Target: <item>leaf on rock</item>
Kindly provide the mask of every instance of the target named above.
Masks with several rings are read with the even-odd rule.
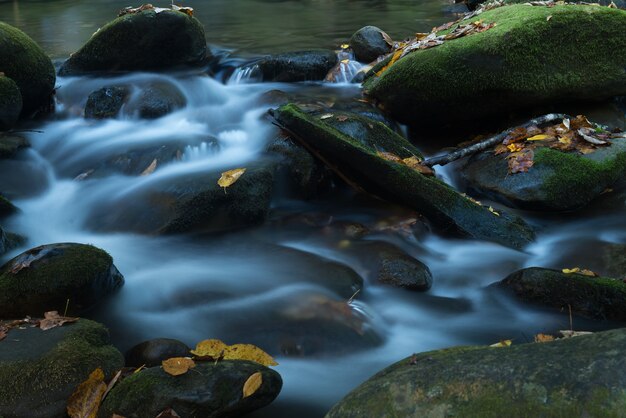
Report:
[[[31,264],[47,255],[53,249],[50,247],[46,247],[40,246],[29,250],[22,254],[17,257],[13,263],[9,272],[13,274],[16,274],[22,270],[22,269],[30,267]]]
[[[188,370],[196,366],[195,362],[189,357],[176,357],[162,361],[162,366],[164,371],[169,374],[173,376],[178,376],[187,373]]]
[[[591,277],[598,277],[598,274],[588,269],[582,269],[578,267],[573,267],[575,268],[569,269],[565,268],[561,271],[566,274],[579,274]]]
[[[322,114],[324,115],[320,116],[320,120],[324,120],[326,119],[334,117],[332,113],[328,113],[326,114]]]
[[[508,347],[512,345],[512,340],[502,340],[499,342],[491,345],[488,347],[498,347],[496,348]]]
[[[571,338],[585,335],[589,335],[593,333],[594,332],[584,331],[562,330],[560,330],[559,333],[561,333],[564,339],[565,338]]]
[[[593,135],[595,133],[594,129],[590,128],[581,128],[577,130],[577,132],[584,140],[592,144],[597,145],[604,145],[608,142],[597,138]]]
[[[57,327],[61,326],[66,323],[71,323],[75,322],[80,319],[76,317],[68,317],[60,316],[57,311],[44,312],[44,318],[39,323],[39,328],[45,331]]]
[[[180,415],[175,412],[172,408],[167,408],[157,415],[156,418],[180,418]]]
[[[72,418],[96,418],[98,410],[104,394],[108,386],[104,382],[104,373],[101,368],[96,368],[90,375],[87,380],[81,383],[70,397],[68,401],[67,410],[68,415]]]
[[[217,339],[210,339],[199,342],[194,350],[190,352],[200,359],[227,360],[247,360],[259,363],[265,366],[273,366],[278,364],[272,357],[259,348],[251,344],[235,344],[230,346]]]
[[[377,151],[376,154],[379,158],[380,157],[385,160],[400,163],[402,162],[402,159],[398,156],[392,153],[388,152],[381,151]]]
[[[209,339],[201,341],[197,344],[195,350],[191,350],[191,353],[200,358],[207,357],[213,359],[218,359],[223,357],[224,353],[228,346],[220,340],[216,339]]]
[[[534,341],[538,343],[541,343],[553,341],[556,339],[552,335],[540,333],[534,336]]]
[[[171,5],[172,10],[181,12],[186,14],[191,17],[193,17],[193,8],[189,7],[181,7],[174,4]]]
[[[408,167],[425,175],[433,176],[436,174],[432,168],[422,164],[424,162],[416,156],[412,156],[407,158],[402,159],[401,162]]]
[[[238,168],[236,169],[230,170],[222,173],[220,178],[217,183],[220,186],[224,188],[230,187],[233,184],[246,172],[246,168]]]
[[[263,381],[261,372],[255,372],[247,379],[243,386],[243,398],[249,397],[255,393],[261,386]]]
[[[550,135],[542,134],[538,134],[533,136],[525,139],[528,141],[539,141],[553,139],[555,138],[548,136]]]
[[[523,172],[527,172],[533,165],[534,152],[530,149],[524,149],[520,151],[509,154],[507,157],[509,169],[509,173],[512,174]]]

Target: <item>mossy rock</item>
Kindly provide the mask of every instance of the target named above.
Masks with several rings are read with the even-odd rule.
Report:
[[[324,79],[329,71],[337,64],[337,57],[335,52],[331,50],[312,50],[310,51],[302,51],[290,52],[269,56],[261,59],[255,64],[257,67],[263,81],[289,82],[308,81],[320,81]]]
[[[104,251],[90,245],[71,243],[62,243],[40,246],[29,250],[12,259],[0,267],[0,319],[22,318],[27,315],[34,316],[42,316],[44,312],[54,310],[63,311],[69,299],[68,313],[75,314],[89,309],[106,296],[123,285],[124,279],[115,266],[111,257]]]
[[[497,8],[480,14],[480,18],[485,24],[496,23],[495,27],[483,32],[448,41],[437,47],[413,52],[396,62],[379,77],[371,76],[364,84],[365,93],[380,104],[400,121],[410,124],[436,125],[445,121],[473,120],[520,109],[574,101],[599,100],[626,94],[626,39],[623,35],[623,29],[626,25],[626,11],[604,7],[573,5],[562,5],[551,7],[512,5]]]
[[[148,368],[132,375],[118,383],[109,394],[101,406],[98,417],[109,418],[115,413],[128,418],[153,418],[166,409],[171,408],[182,417],[195,418],[209,418],[241,416],[271,403],[279,393],[282,387],[282,379],[278,373],[259,364],[248,361],[233,360],[214,362],[197,362],[195,368],[180,376],[172,376],[164,372],[161,367]],[[243,397],[243,385],[253,373],[261,373],[261,385],[251,396]]]
[[[0,133],[0,159],[9,158],[14,157],[18,151],[31,146],[28,140],[22,136],[9,133]]]
[[[586,205],[623,177],[626,170],[626,139],[613,139],[611,146],[598,148],[595,152],[589,154],[567,153],[545,147],[535,150],[534,165],[525,173],[510,174],[505,155],[494,155],[492,151],[484,152],[471,158],[462,170],[463,176],[473,191],[508,205],[531,210],[560,211],[574,210]]]
[[[45,53],[30,37],[20,30],[0,21],[0,72],[4,73],[5,77],[11,78],[20,89],[22,105],[22,115],[28,115],[40,108],[48,106],[51,100],[56,80],[55,70],[50,59]]]
[[[379,418],[403,417],[428,418],[452,417],[475,418],[497,418],[504,417],[519,418],[540,417],[545,418],[622,417],[626,406],[626,377],[623,372],[626,362],[626,328],[544,343],[521,344],[503,348],[481,347],[459,347],[422,353],[406,358],[383,370],[359,386],[333,407],[326,418],[372,417]]]
[[[606,319],[620,321],[626,321],[626,284],[623,280],[603,277],[593,277],[575,273],[567,274],[557,270],[534,267],[520,270],[513,273],[497,284],[498,287],[509,289],[521,300],[535,303],[560,309],[570,307],[574,313],[587,317],[597,319]]]
[[[1,195],[0,196],[0,218],[3,218],[11,215],[14,214],[20,210],[10,201]]]
[[[0,131],[5,131],[10,129],[15,126],[22,110],[22,97],[18,86],[12,79],[0,75]]]
[[[331,166],[338,167],[344,176],[364,190],[385,199],[405,205],[420,212],[441,231],[453,233],[494,242],[517,249],[522,248],[534,239],[534,232],[521,218],[509,215],[504,212],[495,213],[463,196],[441,181],[433,177],[426,176],[402,164],[382,158],[378,153],[378,149],[363,143],[335,129],[322,117],[314,118],[304,113],[295,105],[286,105],[272,112],[276,120],[293,134],[317,151]],[[387,143],[394,146],[387,150],[402,158],[408,158],[414,156],[413,146],[406,140],[379,123],[379,127],[388,137]]]
[[[122,354],[108,343],[108,332],[101,324],[81,318],[78,322],[43,331],[38,328],[12,329],[0,344],[0,415],[4,418],[65,418],[67,401],[77,386],[86,379],[93,370],[100,367],[108,378],[125,364]]]
[[[162,70],[182,66],[197,66],[205,63],[208,53],[203,26],[197,19],[181,12],[147,10],[136,13],[123,15],[108,23],[93,35],[90,40],[66,60],[59,71],[59,75],[68,76],[97,72],[116,72]]]

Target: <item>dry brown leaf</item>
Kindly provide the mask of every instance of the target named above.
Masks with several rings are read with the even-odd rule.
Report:
[[[255,393],[261,386],[263,381],[261,372],[255,372],[247,379],[243,386],[243,398],[249,397]]]
[[[157,159],[155,158],[144,171],[139,175],[144,176],[145,176],[153,173],[157,167]]]
[[[507,157],[509,169],[509,173],[512,174],[523,172],[527,172],[533,165],[534,152],[530,149],[524,149],[520,151],[509,154]]]
[[[555,339],[552,335],[540,333],[534,336],[534,341],[540,343],[554,341]]]
[[[104,373],[101,368],[96,368],[90,375],[87,380],[81,383],[70,397],[67,406],[67,413],[72,418],[96,418],[98,410],[104,394],[108,386],[104,382]]]
[[[233,184],[246,172],[246,168],[238,168],[236,169],[230,170],[222,173],[220,178],[217,183],[220,186],[224,188],[230,187]]]
[[[377,156],[382,158],[385,160],[400,163],[402,162],[402,159],[398,156],[392,153],[388,152],[381,151],[377,151],[376,154]]]
[[[75,322],[79,320],[79,318],[73,317],[64,317],[59,315],[57,311],[44,312],[44,318],[39,323],[39,328],[45,331],[57,327],[61,326],[66,323],[71,323]]]
[[[122,369],[120,369],[111,380],[108,384],[105,392],[102,397],[102,400],[104,400],[108,394],[117,383],[118,382],[120,378],[122,373]]]
[[[427,175],[434,176],[435,174],[434,170],[430,167],[426,166],[422,164],[422,160],[415,156],[410,156],[412,157],[405,158],[401,160],[402,164],[403,164],[412,169],[421,173],[422,174]]]
[[[172,408],[167,408],[157,415],[156,418],[180,418],[180,415],[175,412]]]
[[[173,376],[178,376],[187,373],[188,370],[196,366],[195,362],[189,357],[176,357],[162,361],[162,366],[164,371],[169,374]]]

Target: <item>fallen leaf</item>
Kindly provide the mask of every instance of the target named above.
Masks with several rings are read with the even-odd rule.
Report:
[[[524,148],[523,145],[522,145],[518,143],[514,143],[507,145],[506,148],[508,151],[512,153],[521,151]]]
[[[491,345],[488,347],[499,347],[497,348],[507,347],[511,346],[512,342],[512,340],[502,340],[499,342]]]
[[[489,206],[488,209],[490,212],[497,216],[500,216],[500,213],[494,210],[492,206]]]
[[[255,393],[261,386],[263,381],[261,372],[255,372],[247,379],[243,386],[243,398],[249,397]]]
[[[228,346],[220,340],[216,339],[209,339],[201,341],[197,344],[195,350],[191,350],[191,353],[200,358],[207,357],[213,359],[217,359],[222,357],[224,353]]]
[[[402,164],[406,165],[408,167],[425,175],[433,176],[436,174],[432,168],[422,164],[423,161],[416,156],[410,156],[412,157],[405,158],[401,160]]]
[[[180,415],[175,412],[172,408],[167,408],[157,415],[156,418],[180,418]]]
[[[181,7],[174,4],[171,5],[172,10],[178,11],[186,14],[191,17],[193,17],[193,8],[189,7]]]
[[[350,47],[349,44],[341,44],[340,48],[346,50],[344,49],[348,49]]]
[[[533,165],[534,152],[530,149],[524,149],[520,151],[512,153],[507,157],[509,169],[509,173],[513,174],[523,172],[527,172]]]
[[[279,364],[271,356],[261,349],[251,344],[233,344],[235,345],[228,346],[223,358],[226,360],[248,360],[267,366],[274,366]]]
[[[525,139],[528,141],[536,141],[552,139],[550,136],[543,134],[539,134]]]
[[[570,274],[577,273],[581,270],[580,269],[579,267],[575,267],[571,269],[565,268],[562,269],[562,272],[566,274]]]
[[[325,120],[326,119],[334,117],[332,116],[334,115],[330,113],[326,113],[328,114],[325,114],[321,116],[320,117],[321,120]]]
[[[552,15],[548,15],[550,16],[547,16],[546,21],[550,21],[552,17]]]
[[[66,323],[71,323],[75,322],[79,320],[79,318],[73,317],[68,317],[60,316],[57,311],[44,312],[44,318],[39,323],[39,328],[45,331],[57,327],[61,326]]]
[[[34,262],[42,258],[46,255],[51,251],[52,251],[52,247],[39,246],[25,252],[18,256],[15,260],[9,272],[13,274],[16,274],[22,270],[22,269],[27,268]]]
[[[403,56],[404,50],[402,49],[398,49],[398,50],[394,52],[390,61],[378,71],[376,72],[376,76],[380,76],[383,73],[389,68],[398,60]]]
[[[196,366],[195,362],[189,357],[176,357],[162,361],[162,366],[164,371],[169,374],[173,376],[178,376],[187,373],[188,370]]]
[[[588,335],[592,334],[592,332],[584,331],[563,330],[562,330],[558,331],[563,335],[563,338],[570,338],[579,336]]]
[[[388,152],[381,151],[377,151],[376,154],[377,156],[389,161],[400,163],[402,162],[402,159],[398,156],[392,153]]]
[[[540,343],[554,341],[555,339],[552,335],[539,333],[541,334],[534,335],[534,341]]]
[[[4,327],[0,328],[0,341],[1,341],[6,338],[8,330],[8,329],[5,328]]]
[[[575,268],[569,269],[565,268],[561,271],[566,274],[579,274],[592,277],[598,277],[598,274],[590,270],[586,269],[582,269],[578,267],[573,267]]]
[[[607,144],[607,141],[601,140],[591,135],[595,132],[592,128],[581,128],[577,130],[577,132],[584,140],[592,144],[597,145],[602,145]]]
[[[217,183],[220,186],[224,188],[230,187],[233,184],[246,172],[246,168],[238,168],[236,169],[230,170],[222,173],[220,178]]]
[[[104,382],[104,373],[101,368],[96,368],[90,375],[87,380],[80,384],[69,398],[67,406],[67,413],[72,418],[96,418],[98,410],[104,394],[108,386]]]
[[[102,397],[102,400],[104,400],[113,387],[116,385],[120,378],[122,373],[122,370],[120,369],[111,380],[108,384],[105,392]]]
[[[144,176],[145,176],[153,173],[157,167],[157,159],[155,158],[145,170],[139,175]]]

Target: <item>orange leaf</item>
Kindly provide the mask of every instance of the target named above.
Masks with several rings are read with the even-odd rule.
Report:
[[[176,376],[184,374],[190,369],[196,366],[195,362],[189,357],[176,357],[162,361],[162,366],[164,371],[172,376]]]
[[[248,378],[244,384],[243,389],[243,398],[249,397],[255,393],[261,386],[263,381],[261,372],[256,372]]]
[[[68,401],[67,410],[68,415],[72,418],[96,418],[98,410],[104,394],[108,386],[104,382],[104,374],[101,368],[96,368],[90,375],[87,380],[81,383],[70,397]]]

